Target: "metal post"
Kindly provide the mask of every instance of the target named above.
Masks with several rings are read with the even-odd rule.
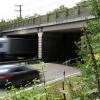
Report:
[[[80,15],[80,6],[81,5],[77,4],[78,10],[78,15]]]
[[[68,17],[68,8],[66,8],[66,17]]]

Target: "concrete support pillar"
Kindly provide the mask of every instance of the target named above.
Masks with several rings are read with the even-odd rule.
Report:
[[[43,32],[39,32],[38,35],[38,58],[41,59],[42,59],[42,38]]]

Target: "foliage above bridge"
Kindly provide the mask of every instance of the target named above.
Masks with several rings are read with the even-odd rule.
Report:
[[[18,28],[22,27],[31,26],[39,25],[48,23],[57,22],[63,21],[68,19],[72,19],[80,16],[86,16],[91,15],[91,4],[90,6],[89,2],[83,1],[85,2],[81,2],[77,4],[77,5],[72,8],[69,8],[69,9],[63,5],[53,11],[48,13],[45,15],[36,15],[36,14],[33,16],[26,18],[19,18],[19,17],[13,20],[9,20],[9,21],[2,20],[0,23],[0,30],[6,30]]]

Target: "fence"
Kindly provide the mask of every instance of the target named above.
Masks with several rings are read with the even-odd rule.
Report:
[[[13,20],[6,22],[2,24],[0,24],[0,30],[7,30],[19,28],[23,27],[32,26],[46,24],[54,22],[59,22],[69,19],[83,16],[87,16],[91,15],[91,6],[84,3],[83,4],[75,6],[75,7],[68,9],[66,8],[62,10],[49,13],[49,14],[36,17],[32,17],[32,16],[28,18],[22,18],[18,20]]]

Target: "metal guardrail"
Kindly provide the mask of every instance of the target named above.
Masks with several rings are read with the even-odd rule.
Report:
[[[32,26],[38,25],[51,23],[54,22],[59,22],[69,19],[75,18],[81,16],[79,17],[83,16],[87,16],[91,15],[91,6],[87,4],[81,5],[83,4],[79,5],[78,5],[72,8],[68,9],[67,8],[62,10],[49,13],[49,14],[36,17],[33,16],[33,17],[18,19],[20,20],[15,19],[17,20],[12,20],[7,22],[4,24],[0,26],[0,30],[9,30],[23,27]]]

